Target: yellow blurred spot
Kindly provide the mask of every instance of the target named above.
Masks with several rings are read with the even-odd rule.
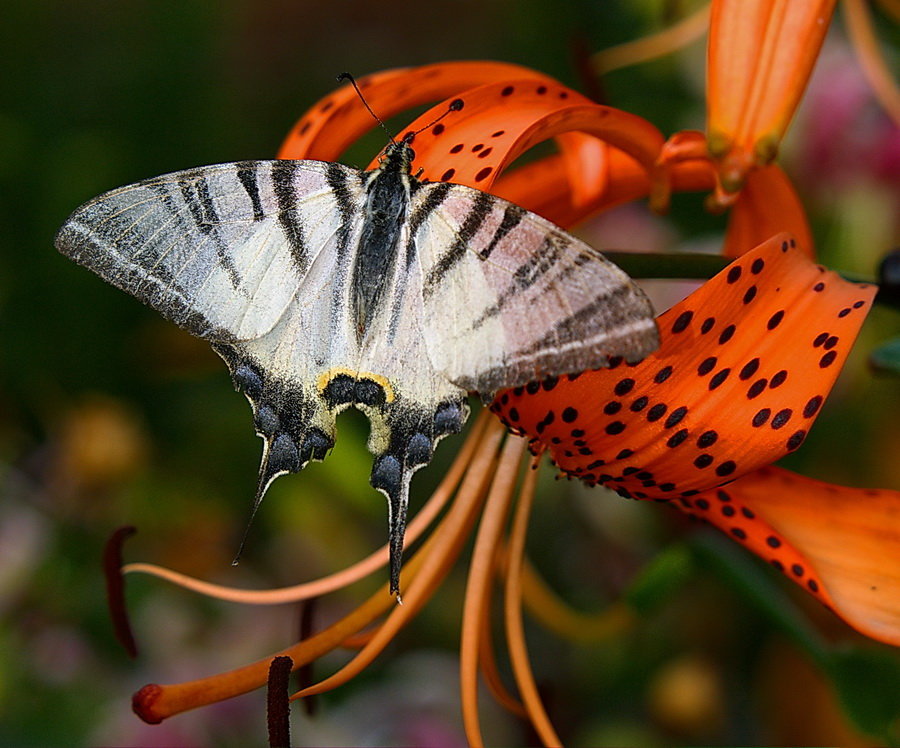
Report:
[[[146,436],[134,413],[121,403],[109,398],[91,397],[69,411],[63,420],[59,442],[60,478],[66,486],[77,490],[104,487],[121,480],[141,467],[147,452]]]
[[[655,719],[668,729],[686,736],[704,736],[715,732],[721,725],[724,711],[722,685],[717,672],[709,661],[694,655],[689,655],[668,663],[659,670],[651,684],[648,695],[648,706]]]

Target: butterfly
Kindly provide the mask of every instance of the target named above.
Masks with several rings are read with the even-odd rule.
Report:
[[[613,356],[635,363],[659,345],[652,307],[637,285],[598,252],[541,217],[501,198],[459,184],[422,182],[411,173],[414,151],[407,140],[389,144],[378,167],[367,172],[332,162],[305,160],[242,161],[180,171],[109,191],[78,208],[59,230],[55,242],[60,251],[210,344],[228,365],[235,385],[251,402],[256,433],[265,440],[253,512],[276,476],[301,470],[310,460],[323,460],[334,445],[336,414],[353,405],[367,415],[371,425],[368,448],[375,457],[369,483],[388,498],[390,591],[397,595],[411,474],[429,462],[439,439],[461,430],[469,414],[467,392],[478,392],[487,400],[500,389],[606,365]]]

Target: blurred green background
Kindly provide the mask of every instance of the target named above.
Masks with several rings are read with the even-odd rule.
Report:
[[[334,76],[453,59],[499,59],[533,66],[581,89],[584,55],[665,27],[697,4],[655,1],[445,0],[395,5],[363,1],[226,0],[216,3],[167,0],[4,0],[0,25],[0,186],[0,745],[261,745],[265,736],[264,693],[256,693],[149,728],[130,712],[130,694],[143,684],[193,678],[249,662],[296,640],[298,611],[214,604],[150,578],[129,579],[129,599],[142,656],[131,662],[116,644],[107,619],[99,558],[106,536],[121,523],[139,526],[125,554],[240,587],[294,584],[343,567],[379,546],[385,535],[384,500],[369,487],[364,419],[342,416],[338,446],[327,462],[276,482],[256,521],[240,567],[229,566],[248,516],[260,451],[247,408],[214,353],[134,300],[63,258],[53,249],[53,233],[73,208],[102,190],[198,164],[273,156],[282,137],[306,108],[335,87]],[[555,723],[571,744],[866,744],[900,737],[900,701],[884,697],[898,682],[898,653],[864,640],[743,551],[655,506],[630,502],[545,477],[532,524],[534,561],[564,597],[595,610],[639,579],[644,615],[636,627],[603,644],[583,646],[528,628],[536,671]],[[837,269],[873,276],[878,260],[898,239],[900,136],[872,100],[837,21],[782,158],[810,212],[823,261]],[[456,661],[464,568],[459,568],[421,615],[362,678],[322,700],[315,720],[294,714],[295,744],[461,744]],[[818,425],[787,466],[822,479],[855,486],[900,487],[897,384],[866,369],[867,352],[897,332],[897,312],[876,307]],[[703,42],[670,57],[610,74],[600,82],[605,102],[644,116],[666,133],[703,125]],[[701,212],[702,196],[680,196],[666,219],[630,205],[583,228],[595,245],[659,251],[716,247],[724,223]],[[489,743],[521,744],[534,739],[518,722],[488,705],[485,720]],[[436,483],[461,439],[447,440],[413,484],[415,508]],[[316,625],[326,625],[373,586],[323,601]],[[835,694],[839,686],[852,702],[869,735],[850,723]],[[878,30],[887,46],[900,47],[897,26],[879,16]],[[348,153],[348,163],[362,167],[382,144]],[[811,652],[828,650],[833,667],[814,664]],[[340,660],[327,657],[321,675]]]

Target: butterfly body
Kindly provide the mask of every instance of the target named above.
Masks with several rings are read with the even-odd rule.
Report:
[[[365,172],[335,163],[311,161],[249,161],[199,168],[151,179],[101,195],[75,211],[60,230],[55,243],[62,252],[212,344],[253,407],[255,429],[265,442],[255,507],[274,478],[325,457],[334,444],[336,415],[351,405],[366,413],[372,425],[368,446],[375,457],[369,482],[388,498],[391,554],[391,589],[397,592],[409,483],[413,472],[429,462],[438,439],[461,429],[468,415],[467,391],[489,394],[536,379],[603,366],[612,355],[636,362],[658,345],[651,304],[621,271],[588,246],[539,217],[487,193],[448,183],[422,183],[411,174],[412,149],[404,142],[390,145],[379,168]]]

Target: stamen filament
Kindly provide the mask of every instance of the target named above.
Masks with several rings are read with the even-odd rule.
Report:
[[[568,640],[585,643],[606,641],[628,630],[636,621],[636,613],[623,602],[617,602],[596,613],[584,613],[571,607],[554,592],[539,575],[527,558],[522,558],[522,596],[525,606],[533,617],[547,629]]]
[[[536,487],[537,471],[527,471],[519,496],[519,501],[515,511],[509,545],[509,563],[506,576],[505,605],[504,615],[507,639],[511,661],[517,685],[532,724],[544,746],[560,746],[561,742],[552,725],[541,701],[531,668],[525,639],[522,615],[522,564],[527,528]]]
[[[474,546],[467,582],[463,612],[460,654],[460,682],[464,727],[469,745],[478,748],[484,745],[480,727],[477,702],[479,649],[481,622],[490,607],[490,597],[496,548],[504,528],[509,507],[513,497],[521,460],[526,448],[526,441],[519,438],[509,437],[506,442],[498,464],[490,493],[486,501]]]
[[[656,59],[686,46],[703,36],[709,26],[710,2],[695,12],[663,30],[632,41],[610,47],[591,55],[591,62],[596,73],[600,75],[628,66]]]
[[[523,704],[511,694],[504,684],[497,665],[491,627],[491,618],[489,606],[484,608],[479,634],[479,647],[478,658],[481,674],[489,690],[496,701],[511,713],[523,719],[528,716]]]
[[[900,90],[886,63],[885,57],[880,52],[870,14],[863,0],[844,0],[844,14],[851,41],[857,53],[863,72],[871,87],[874,95],[886,112],[899,127],[900,125]]]
[[[231,698],[258,688],[267,682],[268,668],[274,656],[290,656],[296,668],[314,660],[340,646],[344,640],[369,624],[395,603],[387,593],[387,584],[348,615],[331,626],[308,639],[250,664],[221,674],[182,683],[165,685],[149,684],[136,693],[133,698],[133,708],[140,718],[149,723],[156,724],[173,715],[195,708]]]
[[[436,578],[449,569],[458,554],[479,508],[504,429],[498,421],[483,415],[479,420],[481,438],[470,438],[473,460],[450,511],[429,539],[405,566],[404,571],[411,580],[406,604],[399,607],[387,593],[386,584],[351,613],[312,637],[263,659],[228,672],[184,683],[167,685],[149,684],[133,697],[133,709],[146,722],[157,723],[175,714],[251,691],[266,683],[271,657],[282,655],[291,657],[297,668],[337,648],[393,606],[394,612],[350,664],[329,679],[292,697],[321,692],[339,684],[345,675],[351,678],[365,667],[396,633],[397,612],[410,613],[401,625],[414,615],[440,580]],[[416,575],[421,567],[425,568],[421,584],[416,584]]]

